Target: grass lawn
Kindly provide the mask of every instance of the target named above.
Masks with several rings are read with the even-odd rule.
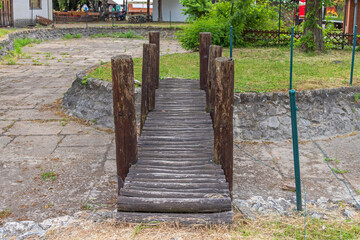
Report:
[[[18,29],[6,28],[0,28],[0,38],[2,38],[9,33],[17,30]]]
[[[290,61],[290,52],[288,48],[242,48],[234,50],[233,55],[235,63],[235,92],[260,92],[287,91],[289,87]],[[351,57],[351,50],[332,50],[327,53],[321,54],[309,54],[296,51],[294,53],[293,88],[297,90],[343,87],[349,86],[350,79]],[[199,79],[199,52],[179,54],[173,54],[161,56],[160,61],[160,78],[173,77]],[[111,81],[111,67],[109,62],[92,71],[88,76],[91,77]],[[356,55],[355,63],[353,85],[360,86],[360,57]],[[142,58],[134,58],[134,71],[135,79],[141,81]],[[223,56],[229,56],[229,50],[225,49]]]

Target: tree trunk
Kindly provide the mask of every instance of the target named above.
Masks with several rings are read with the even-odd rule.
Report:
[[[101,21],[105,20],[105,18],[107,11],[107,4],[108,0],[101,0],[101,7],[100,20],[103,20]]]
[[[300,48],[304,51],[325,51],[325,46],[323,38],[322,27],[322,0],[307,0],[305,11],[306,13],[304,25],[304,31],[303,36],[301,39],[301,44]]]

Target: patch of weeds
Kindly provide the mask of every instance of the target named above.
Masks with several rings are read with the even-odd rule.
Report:
[[[9,65],[16,65],[16,60],[12,59],[9,59],[6,64]]]
[[[69,55],[69,53],[65,52],[61,52],[60,55],[67,56],[65,55]]]
[[[78,38],[82,38],[82,34],[73,34],[67,33],[69,34],[65,34],[63,37],[63,39],[69,39]]]
[[[46,209],[50,208],[54,206],[54,204],[52,202],[50,203],[43,207]]]
[[[95,125],[97,122],[97,120],[96,119],[92,119],[91,122],[93,122]]]
[[[44,64],[42,63],[37,59],[33,59],[33,61],[32,59],[33,65],[39,65],[39,66]]]
[[[355,102],[359,102],[360,97],[360,93],[356,93],[358,94],[354,94],[354,98]]]
[[[107,37],[114,38],[141,38],[143,37],[137,34],[131,30],[129,32],[121,33],[123,32],[109,33],[103,33],[93,34],[89,37],[92,38],[103,38]]]
[[[339,160],[335,158],[327,158],[329,159],[325,158],[324,157],[324,162],[328,162],[327,161],[331,162],[335,162],[336,164],[340,163],[340,160]]]
[[[86,201],[81,205],[80,209],[83,210],[91,210],[95,208],[95,205],[93,204],[91,204],[87,201]]]
[[[81,85],[86,85],[88,82],[88,77],[84,77],[82,81],[81,80]]]
[[[152,222],[144,223],[140,223],[136,228],[134,234],[134,238],[135,236],[135,235],[139,233],[142,229],[150,228],[159,227],[156,224],[160,223],[156,221],[150,221]]]
[[[103,65],[107,63],[101,60],[100,61],[100,65]]]
[[[46,181],[51,180],[51,181],[55,180],[56,175],[54,171],[55,170],[46,171],[41,168],[42,173],[42,177],[44,181]]]
[[[48,51],[45,55],[46,58],[50,58],[51,57],[51,53],[49,52]]]
[[[331,169],[336,173],[341,174],[348,173],[351,171],[347,170],[343,170],[334,168]]]
[[[356,192],[359,196],[360,194],[360,190],[357,190]]]
[[[68,119],[66,118],[64,118],[60,120],[62,126],[66,126],[68,123]]]

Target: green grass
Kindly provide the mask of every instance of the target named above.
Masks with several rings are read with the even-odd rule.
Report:
[[[5,28],[7,29],[3,28],[0,28],[0,38],[1,38],[10,33],[16,31],[16,29],[13,29],[9,28],[11,29]]]
[[[102,33],[90,35],[90,38],[102,38],[106,37],[115,38],[142,38],[141,36],[135,33],[131,30],[129,31],[124,33],[120,32],[112,33]]]
[[[63,39],[69,39],[78,38],[82,38],[82,34],[73,34],[67,33],[69,34],[65,34],[63,37]]]
[[[44,181],[53,180],[55,180],[55,176],[56,176],[55,172],[53,170],[47,171],[41,169],[42,171],[42,177]]]
[[[22,48],[27,45],[30,45],[34,43],[40,43],[41,41],[41,40],[25,38],[16,38],[13,43],[14,45],[14,49],[9,52],[4,58],[3,56],[3,64],[12,65],[16,64],[16,60],[19,58],[29,58],[29,56],[27,56],[23,53]]]
[[[262,48],[248,48],[234,49],[233,56],[235,63],[235,92],[259,92],[288,91],[289,86],[290,64],[290,52],[288,48]],[[347,50],[334,50],[323,54],[311,54],[295,51],[294,56],[293,83],[293,88],[297,90],[304,90],[326,88],[344,87],[349,86],[351,57],[351,51]],[[193,52],[191,53],[163,55],[160,59],[160,78],[171,77],[199,79],[199,52]],[[88,76],[106,81],[111,81],[111,67],[109,62],[93,70]],[[141,81],[142,67],[142,58],[134,58],[134,71],[135,79]],[[360,85],[360,66],[360,58],[355,58],[354,81],[355,86]],[[229,50],[225,49],[223,56],[229,56]]]

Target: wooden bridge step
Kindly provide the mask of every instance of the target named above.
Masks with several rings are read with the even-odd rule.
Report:
[[[146,198],[136,197],[118,196],[118,211],[139,212],[147,212],[186,213],[206,213],[231,211],[231,202],[230,198],[181,198],[183,199],[175,198]]]
[[[121,222],[144,223],[165,222],[174,223],[178,223],[183,225],[187,225],[194,224],[201,225],[224,224],[228,224],[232,223],[233,213],[232,211],[226,211],[228,212],[212,213],[197,214],[191,213],[186,214],[180,213],[154,213],[132,212],[119,212],[115,213],[115,218]]]
[[[203,169],[185,170],[176,170],[172,169],[154,168],[145,168],[137,167],[133,169],[132,172],[141,173],[176,173],[180,172],[190,174],[210,174],[214,173],[221,174],[224,172],[220,169]]]
[[[215,177],[210,179],[206,178],[189,178],[175,179],[157,178],[149,178],[135,177],[137,178],[132,177],[128,177],[127,176],[126,181],[134,181],[153,182],[161,182],[168,183],[166,182],[183,183],[215,183],[219,182],[224,183],[226,182],[224,178],[220,177],[221,178],[215,178]]]
[[[229,186],[225,183],[220,183],[222,182],[216,183],[191,183],[193,184],[185,183],[165,182],[150,182],[130,181],[126,181],[124,187],[130,188],[133,186],[137,187],[136,186],[148,188],[156,188],[177,189],[188,189],[209,188],[217,188],[219,189],[228,187]]]
[[[184,192],[191,192],[196,193],[196,192],[200,193],[217,194],[215,193],[222,194],[226,194],[230,192],[225,190],[227,189],[211,188],[199,188],[197,189],[178,189],[175,191]],[[138,186],[131,186],[131,190],[132,188],[133,190],[159,192],[165,192],[163,193],[174,191],[174,189],[160,188],[149,188]],[[130,189],[130,188],[127,187],[123,189]]]
[[[130,171],[128,175],[129,177],[133,177],[152,178],[164,178],[173,179],[192,178],[205,178],[220,177],[224,175],[222,174],[215,173],[213,174],[205,174],[181,173],[174,174],[172,173],[139,173]]]
[[[228,193],[209,193],[189,192],[169,191],[165,192],[151,191],[142,190],[124,189],[124,188],[119,191],[122,196],[135,197],[158,198],[226,198],[230,197]]]

